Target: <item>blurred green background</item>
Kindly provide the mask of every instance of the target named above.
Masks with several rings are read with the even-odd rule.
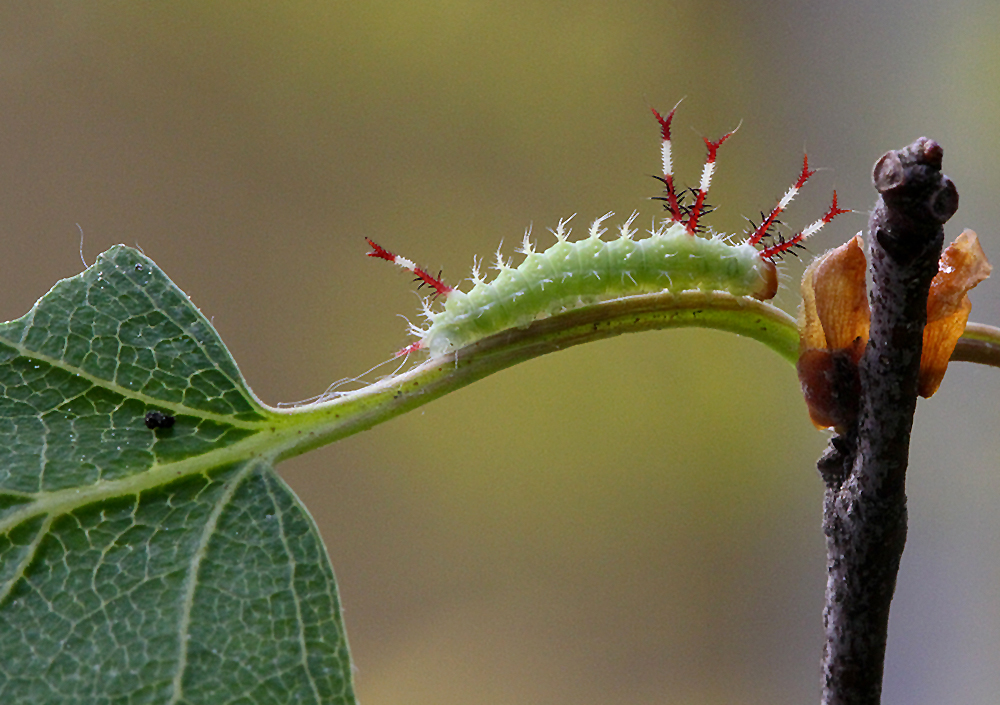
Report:
[[[0,11],[0,315],[18,317],[58,279],[80,272],[77,223],[84,230],[87,262],[115,242],[140,245],[213,320],[257,394],[269,403],[303,399],[390,356],[409,341],[399,314],[415,317],[418,302],[406,275],[364,256],[366,235],[460,281],[476,256],[511,248],[530,224],[542,244],[559,218],[578,212],[578,227],[606,212],[657,214],[658,133],[649,106],[666,110],[686,95],[675,122],[675,161],[681,182],[696,184],[703,156],[701,139],[743,125],[720,153],[710,225],[730,233],[773,204],[797,175],[803,148],[823,168],[784,219],[799,228],[824,212],[832,189],[859,214],[842,216],[809,249],[816,254],[863,229],[873,198],[869,172],[878,155],[926,134],[940,141],[962,201],[948,234],[972,226],[995,263],[1000,261],[1000,130],[1000,6],[993,0],[854,2],[451,2],[147,3],[7,3]],[[758,344],[721,334],[684,331],[647,334],[582,346],[496,375],[391,423],[283,465],[282,474],[304,498],[324,534],[339,579],[361,701],[367,705],[482,703],[626,704],[799,703],[818,700],[824,570],[820,481],[813,466],[826,441],[808,422],[792,368]],[[956,364],[938,395],[918,408],[909,482],[911,529],[892,614],[884,700],[911,703],[996,703],[1000,687],[1000,436],[1000,373]],[[973,292],[973,319],[1000,324],[1000,285],[994,279]],[[793,311],[802,265],[793,260],[780,304]]]

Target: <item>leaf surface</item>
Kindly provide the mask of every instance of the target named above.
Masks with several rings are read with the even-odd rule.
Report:
[[[332,569],[311,516],[272,469],[282,431],[288,432],[290,419],[256,400],[216,332],[185,295],[148,258],[122,245],[106,252],[82,274],[60,282],[22,318],[0,325],[0,703],[353,703],[349,658]],[[145,414],[155,410],[176,419],[171,428],[147,428]]]

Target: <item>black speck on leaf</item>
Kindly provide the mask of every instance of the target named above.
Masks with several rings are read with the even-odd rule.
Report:
[[[175,422],[175,417],[158,411],[149,411],[145,416],[145,424],[148,429],[156,429],[160,428],[167,429],[171,428]]]

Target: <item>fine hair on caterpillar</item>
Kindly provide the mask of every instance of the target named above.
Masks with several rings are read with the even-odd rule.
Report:
[[[617,228],[618,238],[604,240],[604,222],[614,214],[609,213],[594,221],[585,238],[569,241],[568,219],[562,220],[552,232],[557,241],[543,252],[536,251],[527,232],[518,251],[525,257],[515,268],[497,252],[494,278],[488,282],[481,275],[478,264],[472,269],[472,290],[465,292],[450,286],[409,259],[396,255],[367,238],[372,250],[367,255],[389,261],[413,273],[420,285],[432,288],[432,297],[423,301],[423,314],[429,323],[424,327],[411,326],[411,333],[420,338],[397,354],[426,349],[432,358],[444,355],[500,331],[528,325],[536,319],[607,299],[654,292],[719,291],[766,300],[777,294],[778,278],[774,260],[797,247],[838,215],[849,211],[838,208],[835,190],[827,214],[789,238],[773,234],[779,217],[815,171],[810,170],[805,156],[799,177],[769,213],[735,245],[733,237],[706,231],[700,220],[708,211],[705,201],[714,171],[717,150],[735,131],[727,133],[715,142],[705,139],[707,154],[699,185],[690,191],[691,202],[675,188],[671,148],[671,123],[677,106],[665,117],[653,110],[660,127],[663,195],[655,198],[663,202],[667,217],[640,237],[632,226],[636,212]],[[443,307],[433,310],[437,298],[443,299]]]

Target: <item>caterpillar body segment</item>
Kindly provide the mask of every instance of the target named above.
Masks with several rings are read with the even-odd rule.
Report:
[[[761,258],[758,250],[749,244],[732,245],[719,238],[692,237],[682,223],[668,223],[641,240],[623,236],[609,241],[593,236],[577,241],[560,241],[545,251],[528,254],[517,267],[504,266],[492,281],[480,281],[467,293],[453,288],[445,297],[443,310],[425,312],[429,325],[421,331],[419,346],[433,357],[445,354],[505,329],[525,326],[537,319],[594,302],[629,295],[662,291],[713,290],[726,291],[736,296],[751,296],[762,299],[770,298],[776,289],[777,277],[773,263]]]
[[[796,181],[742,243],[732,244],[731,238],[713,234],[704,237],[699,219],[710,210],[704,203],[714,170],[718,149],[736,130],[713,142],[706,139],[707,155],[699,187],[693,190],[694,203],[688,206],[676,190],[673,179],[670,127],[676,107],[665,118],[653,111],[660,124],[664,195],[660,197],[668,216],[660,225],[638,239],[632,225],[635,213],[618,228],[619,236],[605,241],[603,225],[611,212],[593,222],[586,238],[569,241],[568,219],[561,221],[553,232],[557,241],[544,251],[536,251],[527,233],[519,250],[525,258],[514,267],[497,252],[496,275],[490,282],[480,276],[478,262],[473,270],[473,286],[467,293],[449,286],[408,259],[395,255],[368,238],[372,256],[393,262],[413,273],[422,286],[427,284],[444,303],[438,311],[425,301],[423,315],[428,325],[410,329],[420,339],[397,354],[425,349],[432,358],[444,355],[503,330],[527,326],[534,320],[603,300],[650,292],[719,291],[766,300],[775,296],[779,285],[775,261],[846,210],[838,208],[835,191],[828,213],[789,239],[772,233],[779,217],[813,173],[806,158]]]

